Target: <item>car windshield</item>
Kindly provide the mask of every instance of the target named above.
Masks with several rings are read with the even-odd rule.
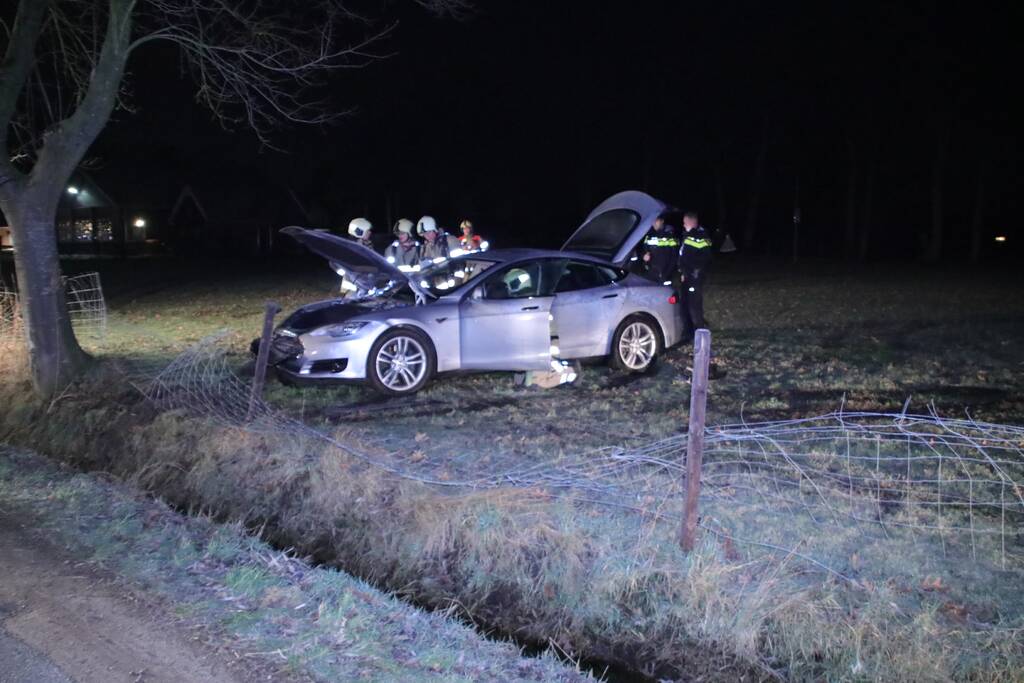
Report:
[[[563,247],[568,250],[581,252],[610,259],[615,255],[640,221],[640,217],[636,212],[629,209],[612,209],[596,216],[579,229]]]
[[[411,276],[418,278],[418,285],[429,293],[439,297],[458,291],[472,278],[493,266],[497,261],[485,258],[465,256],[447,260],[442,263],[432,266]]]

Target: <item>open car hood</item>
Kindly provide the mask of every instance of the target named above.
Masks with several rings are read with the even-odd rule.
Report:
[[[656,218],[669,210],[669,205],[643,192],[637,191],[625,191],[614,195],[605,200],[590,213],[584,222],[563,245],[562,250],[579,252],[601,258],[621,266],[650,230]]]
[[[418,301],[425,301],[430,297],[415,280],[375,252],[355,242],[324,231],[292,226],[284,227],[280,232],[291,237],[311,251],[325,258],[336,272],[343,276],[357,288],[354,294],[356,298],[368,298],[383,294],[402,284],[408,284],[416,295]]]

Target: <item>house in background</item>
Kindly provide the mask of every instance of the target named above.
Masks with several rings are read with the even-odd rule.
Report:
[[[259,177],[240,178],[233,173],[230,184],[199,181],[182,186],[167,215],[164,227],[158,235],[177,255],[211,254],[270,254],[279,251],[277,233],[282,227],[295,224],[319,228],[328,221],[317,208],[311,209],[291,190]]]
[[[59,251],[63,254],[100,254],[115,255],[142,251],[151,227],[151,217],[144,212],[116,201],[93,175],[84,171],[78,171],[73,176],[61,198],[58,208],[56,226]]]

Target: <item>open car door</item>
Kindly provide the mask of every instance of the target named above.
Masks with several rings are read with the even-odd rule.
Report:
[[[550,370],[552,358],[551,312],[554,301],[554,288],[564,263],[564,259],[542,259],[536,261],[514,264],[490,275],[464,298],[459,306],[461,367],[465,369],[515,371]]]
[[[402,284],[408,284],[420,302],[425,301],[429,296],[418,283],[374,251],[355,242],[324,231],[293,226],[284,227],[280,232],[291,237],[311,251],[326,259],[331,267],[340,275],[344,276],[356,286],[355,298],[365,298],[382,294]]]
[[[587,254],[622,266],[651,229],[655,220],[670,209],[667,204],[643,192],[637,191],[624,191],[610,197],[593,210],[583,223],[564,244],[562,250]]]

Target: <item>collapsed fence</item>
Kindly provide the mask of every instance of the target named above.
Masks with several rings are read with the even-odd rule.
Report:
[[[854,557],[867,546],[905,549],[914,545],[1000,569],[1021,568],[1024,554],[1024,428],[928,415],[837,412],[808,419],[722,425],[705,430],[700,528],[731,545],[797,559],[852,582],[858,573]],[[394,477],[450,492],[510,489],[541,491],[608,514],[634,516],[640,525],[679,524],[687,475],[687,433],[632,447],[613,446],[574,454],[529,459],[493,451],[488,458],[437,459],[411,463],[407,451],[369,440],[356,443],[277,412],[263,401],[254,401],[249,386],[236,375],[218,337],[210,337],[179,356],[151,380],[147,394],[162,409],[182,410],[246,431],[311,440]]]

